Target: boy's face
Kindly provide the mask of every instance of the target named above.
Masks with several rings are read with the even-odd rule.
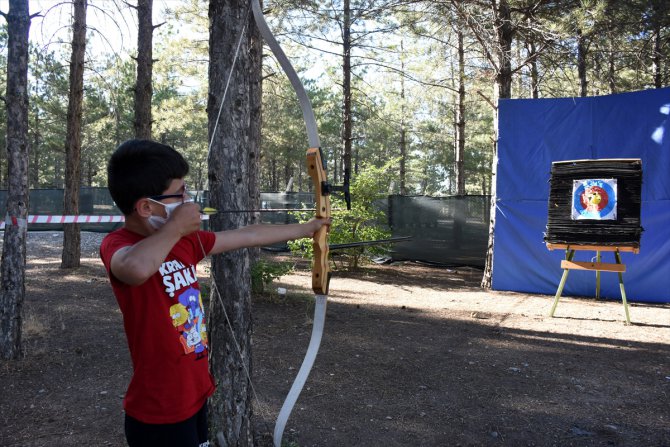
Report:
[[[165,217],[167,213],[165,207],[160,205],[167,205],[175,203],[182,203],[189,198],[186,185],[183,178],[181,179],[173,179],[168,187],[161,195],[149,197],[154,214]]]

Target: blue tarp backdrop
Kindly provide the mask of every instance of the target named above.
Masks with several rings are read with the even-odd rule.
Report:
[[[499,138],[496,195],[497,206],[495,223],[492,289],[548,294],[555,294],[562,272],[559,262],[566,256],[563,250],[548,251],[542,239],[546,228],[551,162],[565,160],[619,158],[641,158],[643,168],[641,224],[643,228],[639,254],[622,253],[622,260],[627,269],[623,275],[627,298],[633,301],[670,303],[670,88],[653,90],[598,97],[547,99],[501,100],[499,104]],[[595,272],[572,270],[569,275],[563,295],[595,296]],[[621,299],[616,273],[602,272],[601,277],[601,297]],[[574,260],[588,261],[596,255],[594,251],[577,251]],[[602,262],[615,262],[613,253],[603,252]]]

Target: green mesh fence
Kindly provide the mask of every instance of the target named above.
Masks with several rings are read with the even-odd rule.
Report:
[[[393,195],[388,198],[388,211],[389,223],[394,237],[413,236],[411,241],[393,244],[392,259],[420,261],[444,265],[463,265],[484,267],[490,218],[490,196],[481,195],[475,196],[452,196],[448,197],[402,196]]]
[[[80,188],[80,215],[109,215],[116,216],[121,214],[109,195],[107,188]],[[63,215],[64,189],[34,189],[29,191],[29,215]],[[85,224],[79,224],[82,231],[108,232],[120,227],[124,223],[110,223],[98,224],[89,223]],[[63,224],[31,224],[28,231],[45,231],[62,230]],[[6,211],[7,190],[0,190],[0,202]]]
[[[113,201],[107,188],[91,188],[80,188],[80,215],[109,215],[118,216],[122,214]],[[29,194],[29,215],[63,215],[64,190],[60,189],[32,189]],[[313,193],[262,193],[260,209],[308,208],[313,206]],[[262,223],[277,224],[293,223],[297,220],[286,212],[260,213]],[[121,227],[124,223],[87,223],[79,224],[81,231],[109,232]],[[28,231],[57,231],[63,229],[63,224],[31,224]],[[190,191],[202,207],[209,206],[207,191]],[[5,210],[8,190],[0,190],[0,202]]]
[[[393,237],[412,236],[412,240],[392,245],[390,255],[393,260],[410,260],[445,265],[466,265],[478,267],[484,267],[490,217],[490,196],[453,196],[447,197],[401,196],[394,195],[377,203],[386,213]],[[111,199],[107,188],[82,188],[80,192],[80,215],[122,215]],[[63,189],[36,189],[30,191],[29,215],[63,215]],[[313,208],[313,194],[304,192],[292,193],[261,193],[260,209]],[[260,213],[261,222],[269,224],[285,224],[297,222],[289,212]],[[121,227],[124,223],[79,224],[82,231],[109,232]],[[63,229],[63,224],[31,224],[28,231],[58,231]],[[207,191],[190,191],[202,207],[209,206]],[[6,210],[7,190],[0,190],[0,202]],[[275,250],[286,250],[286,244],[277,244],[268,248]]]

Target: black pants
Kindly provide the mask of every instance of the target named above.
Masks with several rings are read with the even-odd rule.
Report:
[[[172,424],[147,424],[139,421],[125,414],[125,431],[126,437],[129,447],[208,447],[207,404],[205,403],[201,409],[192,417],[184,421]]]

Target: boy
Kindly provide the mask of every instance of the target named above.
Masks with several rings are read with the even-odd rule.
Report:
[[[206,333],[203,308],[196,275],[196,264],[206,256],[246,247],[259,246],[313,235],[327,220],[314,219],[304,224],[281,225],[253,225],[230,231],[212,232],[200,231],[200,208],[188,198],[184,181],[190,167],[182,156],[170,146],[147,140],[131,140],[120,145],[111,157],[108,167],[108,188],[113,199],[125,216],[124,227],[109,234],[102,241],[100,253],[121,311],[133,365],[133,375],[124,400],[126,438],[129,446],[194,447],[207,445],[207,399],[214,391],[214,383],[208,368]]]

